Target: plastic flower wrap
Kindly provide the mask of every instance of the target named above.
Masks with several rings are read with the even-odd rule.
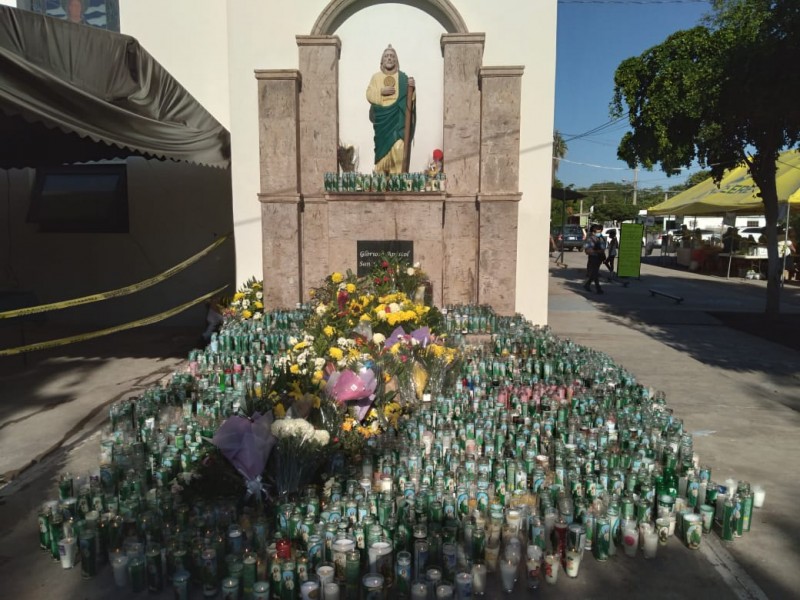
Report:
[[[273,424],[273,414],[261,415],[256,413],[252,419],[236,415],[229,418],[219,427],[212,440],[213,444],[218,447],[231,464],[248,479],[253,479],[262,473],[276,440],[271,428]]]
[[[378,383],[375,373],[371,368],[362,368],[357,373],[349,369],[333,373],[329,379],[326,388],[327,393],[339,404],[348,404],[355,409],[357,418],[360,422],[365,417],[375,398],[375,393]]]

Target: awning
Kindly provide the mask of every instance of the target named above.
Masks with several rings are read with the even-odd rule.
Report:
[[[551,199],[571,201],[581,199],[586,197],[586,195],[582,193],[576,191],[570,188],[560,188],[551,186]]]
[[[218,122],[132,37],[0,5],[0,135],[4,141],[0,148],[0,168],[29,167],[100,160],[134,155],[182,161],[218,167],[228,167],[230,158],[230,136],[227,130]]]
[[[723,215],[727,213],[736,213],[746,215],[759,215],[764,213],[763,203],[758,194],[759,190],[749,173],[746,166],[740,166],[727,173],[721,181],[719,187],[709,178],[667,200],[648,209],[648,215],[689,215],[693,216],[710,215]],[[793,205],[800,205],[800,152],[792,149],[781,154],[777,162],[776,182],[779,204],[789,203]]]

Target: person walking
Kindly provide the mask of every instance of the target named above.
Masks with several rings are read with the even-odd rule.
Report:
[[[615,229],[610,229],[608,233],[609,240],[607,246],[607,257],[603,264],[605,265],[613,276],[615,269],[615,261],[618,254],[619,243]]]
[[[585,290],[590,292],[590,285],[594,282],[596,293],[600,294],[604,293],[600,285],[599,278],[599,270],[605,259],[605,243],[602,237],[599,233],[602,229],[601,225],[597,224],[590,225],[590,232],[584,244],[584,250],[587,255],[587,274],[586,279],[583,285]]]

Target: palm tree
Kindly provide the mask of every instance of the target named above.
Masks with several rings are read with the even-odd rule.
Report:
[[[560,159],[562,159],[566,156],[568,149],[567,145],[561,134],[558,130],[554,130],[553,137],[552,169],[552,179],[554,180],[560,164]]]

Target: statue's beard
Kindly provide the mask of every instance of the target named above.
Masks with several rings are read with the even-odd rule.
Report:
[[[392,69],[389,69],[381,65],[381,69],[382,73],[387,74],[387,75],[392,74],[392,75],[397,73],[399,69],[399,65],[396,64]]]

